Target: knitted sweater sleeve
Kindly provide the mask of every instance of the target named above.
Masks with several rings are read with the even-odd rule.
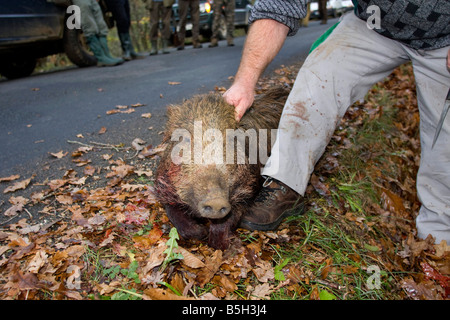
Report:
[[[299,20],[306,16],[306,4],[307,0],[261,0],[256,2],[251,12],[249,19],[250,24],[259,19],[272,19],[284,24],[290,29],[288,35],[289,36],[295,35],[299,28]]]

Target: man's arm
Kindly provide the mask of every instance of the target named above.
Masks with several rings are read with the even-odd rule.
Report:
[[[246,111],[253,103],[256,83],[264,70],[279,52],[289,31],[289,27],[279,22],[269,19],[261,19],[252,23],[244,47],[240,65],[236,74],[233,85],[225,92],[223,96],[228,103],[235,106],[236,114],[236,120],[239,121]]]

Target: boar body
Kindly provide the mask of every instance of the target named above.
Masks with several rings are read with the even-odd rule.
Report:
[[[253,130],[258,134],[260,129],[267,129],[269,134],[266,142],[258,138],[258,149],[264,144],[269,153],[271,145],[270,129],[277,129],[283,106],[288,94],[287,90],[279,88],[257,99],[239,122],[235,121],[234,107],[227,104],[219,93],[195,96],[178,106],[170,106],[167,113],[168,117],[164,139],[167,146],[158,166],[155,183],[157,197],[164,206],[169,218],[183,238],[208,239],[208,245],[218,249],[226,249],[241,217],[248,209],[255,195],[259,191],[261,162],[249,161],[249,142],[232,149],[231,159],[227,147],[227,129],[244,131]],[[190,147],[180,152],[173,152],[179,148],[181,141]],[[187,134],[178,139],[173,135],[181,130]],[[242,151],[246,158],[238,158],[238,150]],[[222,133],[222,140],[216,134]],[[198,152],[201,146],[201,158]],[[208,133],[216,133],[213,137]]]

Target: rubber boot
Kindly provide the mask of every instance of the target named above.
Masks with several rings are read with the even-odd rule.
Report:
[[[116,60],[113,60],[107,57],[104,52],[99,39],[98,40],[97,36],[93,35],[93,36],[86,37],[86,41],[97,60],[97,66],[115,66],[119,64]]]
[[[132,44],[131,37],[129,33],[119,33],[119,38],[121,42],[122,49],[124,54],[123,57],[124,60],[128,61],[132,59],[141,59],[145,56],[136,52],[135,51]]]
[[[107,40],[106,36],[98,36],[98,38],[104,53],[107,57],[113,61],[116,61],[116,64],[121,64],[125,61],[121,58],[116,58],[112,56],[109,50],[108,43],[107,45]]]
[[[132,60],[130,48],[131,44],[127,36],[127,34],[123,33],[119,33],[119,38],[120,40],[123,53],[123,54],[122,58],[126,61],[128,61]]]
[[[157,40],[152,40],[151,42],[151,46],[152,48],[150,54],[151,55],[156,55],[158,52],[157,44]]]
[[[162,42],[162,50],[163,54],[168,54],[171,52],[168,49],[168,42],[170,42],[166,39],[163,39]]]

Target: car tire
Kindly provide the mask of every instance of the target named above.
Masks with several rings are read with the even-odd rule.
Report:
[[[37,59],[33,57],[24,57],[20,56],[15,58],[2,58],[0,65],[0,74],[9,79],[15,79],[30,76],[36,67]]]
[[[88,48],[81,30],[75,29],[66,29],[64,34],[63,43],[64,50],[70,61],[80,67],[87,67],[92,66],[97,64],[97,60],[94,55],[89,52],[87,48]]]

